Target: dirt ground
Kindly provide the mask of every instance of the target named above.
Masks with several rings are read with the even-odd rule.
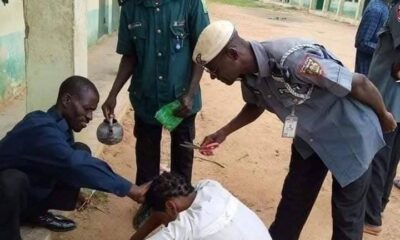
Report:
[[[205,157],[196,153],[194,168],[194,180],[208,178],[217,180],[238,197],[261,217],[266,225],[270,225],[274,218],[284,178],[287,175],[291,141],[281,138],[281,124],[274,115],[265,112],[258,121],[230,136],[213,157],[207,158],[220,163],[226,167],[224,168],[200,159]],[[298,36],[312,38],[318,40],[340,57],[349,68],[353,69],[355,52],[353,45],[356,27],[346,24],[335,22],[298,11],[244,8],[213,3],[208,6],[212,19],[228,19],[234,22],[242,35],[248,39],[260,40],[288,36]],[[84,212],[75,212],[71,215],[79,224],[78,229],[69,233],[53,234],[53,240],[111,240],[128,239],[133,232],[131,225],[131,219],[138,206],[127,198],[120,198],[110,195],[106,196],[100,195]],[[204,136],[214,131],[234,117],[243,105],[239,85],[228,87],[205,76],[201,83],[202,87],[204,107],[198,116],[196,124],[197,130],[196,142],[201,142]],[[323,186],[318,199],[306,224],[301,236],[301,240],[321,240],[330,239],[331,233],[331,215],[330,210],[331,180],[329,176]],[[102,157],[112,165],[116,172],[120,173],[130,179],[134,179],[135,170],[134,147],[135,140],[131,134],[133,125],[132,116],[134,112],[130,111],[123,121],[125,132],[123,143],[110,147],[106,147]],[[400,222],[400,190],[394,189],[391,199],[384,216],[384,231],[380,237],[364,236],[366,240],[382,239],[387,240],[395,240],[400,239],[400,228],[397,227]],[[162,162],[168,166],[169,152],[169,134],[164,132],[162,156]]]

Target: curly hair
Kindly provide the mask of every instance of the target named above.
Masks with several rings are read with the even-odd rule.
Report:
[[[159,176],[155,178],[151,184],[149,189],[145,196],[146,205],[147,203],[153,210],[158,211],[165,211],[165,203],[170,199],[174,197],[187,196],[193,192],[194,192],[194,187],[181,176],[175,173],[164,172]]]

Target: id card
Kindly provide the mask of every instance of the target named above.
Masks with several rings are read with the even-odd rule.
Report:
[[[286,117],[285,120],[282,133],[282,137],[287,138],[293,138],[295,137],[298,120],[298,117],[294,115],[290,115]]]

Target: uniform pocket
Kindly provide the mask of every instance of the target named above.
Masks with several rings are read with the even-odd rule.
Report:
[[[186,25],[185,21],[173,21],[171,25],[170,24],[171,36],[171,52],[173,53],[177,53],[181,51],[184,47],[188,47],[187,44],[188,31],[186,29]]]
[[[138,57],[142,57],[142,55],[144,51],[145,46],[147,37],[147,27],[145,22],[135,22],[128,25],[129,30],[130,29],[133,41],[134,41],[136,53],[138,54]]]

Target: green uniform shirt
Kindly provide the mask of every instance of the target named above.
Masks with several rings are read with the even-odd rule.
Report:
[[[164,105],[173,101],[182,96],[190,88],[192,63],[191,56],[199,35],[209,23],[209,19],[205,1],[199,0],[131,0],[122,5],[117,48],[117,53],[125,55],[136,54],[138,61],[129,89],[131,102],[137,115],[144,121],[150,123],[158,123],[154,117],[157,110]],[[198,112],[201,108],[200,88],[195,95],[193,103],[193,113]]]

